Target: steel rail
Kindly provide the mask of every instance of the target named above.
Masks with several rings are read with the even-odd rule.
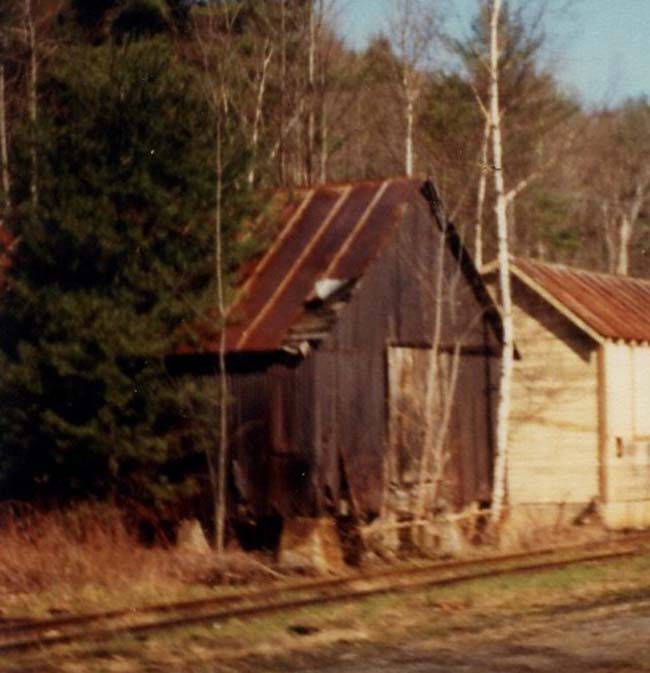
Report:
[[[131,616],[163,613],[186,609],[226,605],[244,601],[272,598],[279,593],[293,593],[305,591],[340,587],[352,583],[438,571],[483,565],[488,563],[513,561],[539,555],[546,555],[563,551],[559,550],[544,549],[536,552],[516,553],[504,555],[493,555],[469,560],[440,562],[413,567],[397,568],[368,573],[357,573],[340,577],[304,581],[292,583],[279,583],[267,588],[187,601],[151,605],[138,608],[128,608],[38,619],[19,618],[19,622],[8,624],[0,624],[0,640],[6,635],[21,632],[48,630],[75,625],[85,625],[97,622]],[[567,551],[575,551],[577,548],[568,548]]]
[[[57,619],[40,620],[3,629],[4,641],[0,641],[0,653],[103,638],[121,634],[139,635],[153,631],[220,621],[238,617],[255,616],[330,603],[348,602],[380,594],[404,592],[430,587],[439,587],[509,574],[529,573],[560,568],[579,563],[596,562],[609,562],[643,553],[646,548],[636,547],[631,549],[586,554],[558,560],[529,561],[553,553],[566,553],[577,549],[543,550],[535,553],[503,555],[463,562],[453,562],[403,570],[398,570],[275,587],[274,589],[179,603],[162,604],[139,610],[123,610]],[[323,590],[331,590],[346,584],[361,584],[386,580],[377,586],[322,594]],[[168,618],[126,624],[117,622],[118,619],[150,617],[156,614],[179,613]],[[87,626],[101,621],[117,623],[90,630],[61,633],[68,626]],[[277,600],[277,594],[309,592],[321,592],[315,595]],[[512,566],[484,568],[471,573],[472,567],[509,563],[518,560],[529,562]],[[449,576],[440,576],[440,571],[459,570],[471,571]],[[392,579],[401,579],[402,583],[387,582]],[[632,539],[616,541],[629,544]],[[645,535],[642,540],[648,541],[649,537]]]
[[[580,545],[555,548],[548,548],[531,551],[483,556],[471,559],[437,562],[411,567],[402,567],[330,578],[288,583],[275,584],[267,588],[187,601],[157,604],[135,608],[125,608],[108,611],[91,612],[66,616],[31,619],[24,617],[7,618],[7,623],[0,622],[0,642],[6,635],[32,631],[50,630],[73,625],[87,625],[97,622],[138,615],[143,616],[218,605],[222,606],[244,601],[272,598],[279,593],[291,593],[312,590],[334,588],[365,581],[374,581],[385,578],[410,576],[425,573],[474,567],[494,563],[514,561],[555,554],[578,552],[601,548],[608,546],[633,543],[646,541],[650,543],[650,533],[642,533],[604,542],[592,542]]]

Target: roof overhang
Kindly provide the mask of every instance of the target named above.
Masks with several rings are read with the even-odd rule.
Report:
[[[512,275],[537,294],[573,324],[600,345],[604,344],[610,340],[603,336],[596,331],[543,287],[543,286],[519,268],[511,258],[509,264],[509,268]],[[481,269],[481,273],[484,277],[498,272],[499,268],[498,260],[494,260],[484,265]]]

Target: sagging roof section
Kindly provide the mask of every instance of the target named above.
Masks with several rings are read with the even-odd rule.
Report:
[[[580,327],[605,339],[646,342],[650,342],[650,280],[580,270],[561,265],[545,263],[528,259],[514,258],[511,262],[513,273],[530,286],[547,294],[564,308],[567,315]]]
[[[226,351],[273,351],[283,348],[300,334],[317,335],[319,325],[305,324],[305,307],[318,300],[317,288],[323,288],[322,281],[330,280],[337,291],[332,293],[332,304],[336,309],[338,300],[363,273],[379,252],[383,242],[399,222],[402,207],[422,199],[419,192],[421,181],[406,178],[341,185],[326,185],[297,194],[297,201],[287,212],[287,219],[277,240],[255,266],[242,287],[230,311],[226,339]],[[334,316],[325,316],[325,324],[330,324]]]

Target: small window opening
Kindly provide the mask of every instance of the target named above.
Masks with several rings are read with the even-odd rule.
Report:
[[[622,438],[617,436],[616,439],[616,455],[618,458],[622,458],[624,453],[623,439]]]

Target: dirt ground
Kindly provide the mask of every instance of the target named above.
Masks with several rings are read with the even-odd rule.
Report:
[[[645,599],[583,610],[580,606],[552,616],[512,623],[473,632],[471,626],[438,638],[399,643],[389,647],[370,643],[346,646],[339,643],[338,650],[325,656],[321,653],[315,662],[308,655],[290,663],[286,661],[268,665],[252,664],[251,671],[300,671],[304,673],[555,673],[640,673],[650,670],[650,600]]]

